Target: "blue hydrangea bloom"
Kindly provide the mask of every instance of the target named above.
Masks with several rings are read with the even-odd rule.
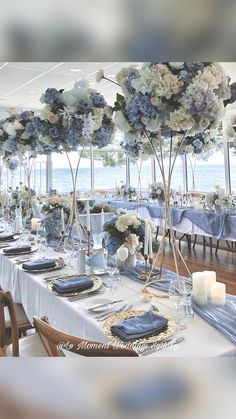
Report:
[[[148,96],[139,93],[136,95],[134,95],[128,103],[126,107],[126,111],[128,120],[136,129],[141,129],[143,126],[141,119],[144,117],[149,119],[149,120],[156,117],[157,115],[157,109],[151,104],[149,99]]]
[[[93,142],[91,143],[99,148],[101,148],[106,146],[110,143],[110,139],[113,131],[111,125],[103,124],[101,128],[96,132],[96,135],[95,140],[91,141]]]
[[[109,254],[115,254],[117,250],[122,244],[122,239],[121,239],[118,237],[112,237],[110,235],[106,241],[106,244],[107,250]]]
[[[60,93],[57,89],[53,88],[48,88],[45,92],[43,98],[44,103],[49,104],[47,105],[52,105],[57,101],[59,100],[61,94]]]
[[[29,111],[23,111],[20,115],[20,119],[27,121],[27,120],[31,120],[33,117],[33,112]]]
[[[107,106],[107,103],[104,98],[100,93],[92,92],[90,98],[91,96],[91,99],[93,106],[100,108],[105,108],[103,107]]]
[[[131,84],[132,80],[140,76],[139,72],[140,71],[136,70],[129,74],[129,75],[127,79],[127,87],[128,91],[132,94],[136,91],[135,90],[132,86]]]

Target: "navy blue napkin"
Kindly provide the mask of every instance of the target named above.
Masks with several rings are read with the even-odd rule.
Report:
[[[3,248],[3,252],[6,254],[15,253],[19,254],[18,253],[30,252],[32,249],[30,245],[21,245],[23,246],[13,247],[8,247],[4,249]]]
[[[154,334],[158,334],[166,329],[168,323],[167,319],[163,317],[153,313],[153,311],[149,311],[144,314],[145,315],[133,317],[111,326],[111,330],[113,334],[118,336],[124,340],[127,341],[150,336]]]
[[[1,234],[0,235],[0,241],[2,241],[14,239],[14,235],[12,234],[3,233]]]
[[[89,277],[85,275],[82,275],[78,277],[74,277],[67,280],[62,280],[64,281],[57,280],[53,281],[53,289],[57,292],[61,294],[67,293],[70,292],[82,291],[88,289],[92,287],[94,283],[93,282]]]
[[[26,270],[37,270],[51,268],[55,267],[56,263],[54,259],[44,259],[42,260],[37,260],[26,262],[22,264],[22,268]]]

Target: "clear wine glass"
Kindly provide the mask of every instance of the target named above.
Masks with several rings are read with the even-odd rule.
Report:
[[[109,274],[108,278],[106,280],[105,285],[109,288],[110,292],[114,292],[119,286],[121,282],[119,269],[118,267],[118,263],[117,256],[115,253],[114,255],[108,254],[107,257],[107,270]]]
[[[176,278],[178,279],[171,280],[169,286],[169,297],[171,301],[172,301],[176,308],[177,328],[177,330],[181,330],[185,328],[181,323],[180,309],[181,305],[182,304],[183,304],[187,296],[186,284],[185,283],[184,279],[180,278]]]

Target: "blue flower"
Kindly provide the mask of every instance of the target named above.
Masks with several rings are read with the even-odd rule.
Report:
[[[136,129],[140,129],[143,127],[142,118],[148,118],[149,120],[156,117],[157,115],[157,110],[151,103],[148,96],[137,93],[139,94],[133,96],[126,106],[126,110],[128,122],[132,124]]]
[[[92,92],[90,96],[93,106],[100,108],[103,108],[107,106],[107,103],[104,98],[100,93]]]
[[[99,148],[101,148],[106,146],[110,143],[112,134],[113,134],[113,130],[112,125],[103,124],[102,126],[96,133],[95,139],[91,143]]]
[[[45,103],[49,105],[51,105],[56,104],[54,103],[60,100],[61,94],[57,89],[53,88],[48,88],[45,92],[42,98],[43,103]]]
[[[26,132],[31,135],[35,135],[36,133],[36,126],[34,122],[28,122],[30,123],[26,124]]]
[[[195,152],[200,151],[201,151],[201,150],[203,146],[203,144],[200,139],[197,139],[193,141],[193,145],[195,149]]]
[[[59,136],[59,130],[57,126],[54,125],[50,127],[49,131],[49,135],[53,138],[55,138]]]
[[[140,77],[139,71],[137,70],[136,70],[129,74],[129,75],[127,79],[127,88],[129,92],[133,94],[135,91],[136,90],[132,87],[131,83],[133,79]]]
[[[31,120],[32,120],[34,115],[33,112],[29,111],[24,111],[20,114],[19,118],[26,121]]]
[[[91,103],[87,100],[84,99],[80,101],[79,106],[79,111],[82,113],[88,114],[91,110],[92,108]]]
[[[122,239],[116,236],[109,236],[107,240],[106,239],[106,244],[107,250],[109,254],[115,254],[117,250],[123,243]]]

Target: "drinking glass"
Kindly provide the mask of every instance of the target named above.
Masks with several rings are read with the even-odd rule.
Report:
[[[66,237],[64,240],[64,250],[66,251],[68,263],[68,267],[70,268],[74,267],[72,265],[72,254],[74,253],[75,245],[74,239],[70,237]]]
[[[37,228],[36,236],[37,242],[39,245],[39,252],[42,253],[46,250],[47,246],[47,233],[45,227],[46,226],[40,225]]]
[[[182,305],[185,301],[187,294],[186,286],[185,282],[182,278],[178,278],[170,281],[169,288],[169,296],[171,301],[172,301],[176,308],[177,329],[177,330],[181,330],[185,328],[181,321],[181,315],[180,311],[181,303]]]
[[[106,279],[105,280],[105,286],[108,287],[110,292],[112,292],[116,290],[120,284],[121,282],[120,278],[120,274],[117,262],[117,258],[116,254],[114,255],[108,254],[107,257],[107,270],[109,274],[108,278]]]

